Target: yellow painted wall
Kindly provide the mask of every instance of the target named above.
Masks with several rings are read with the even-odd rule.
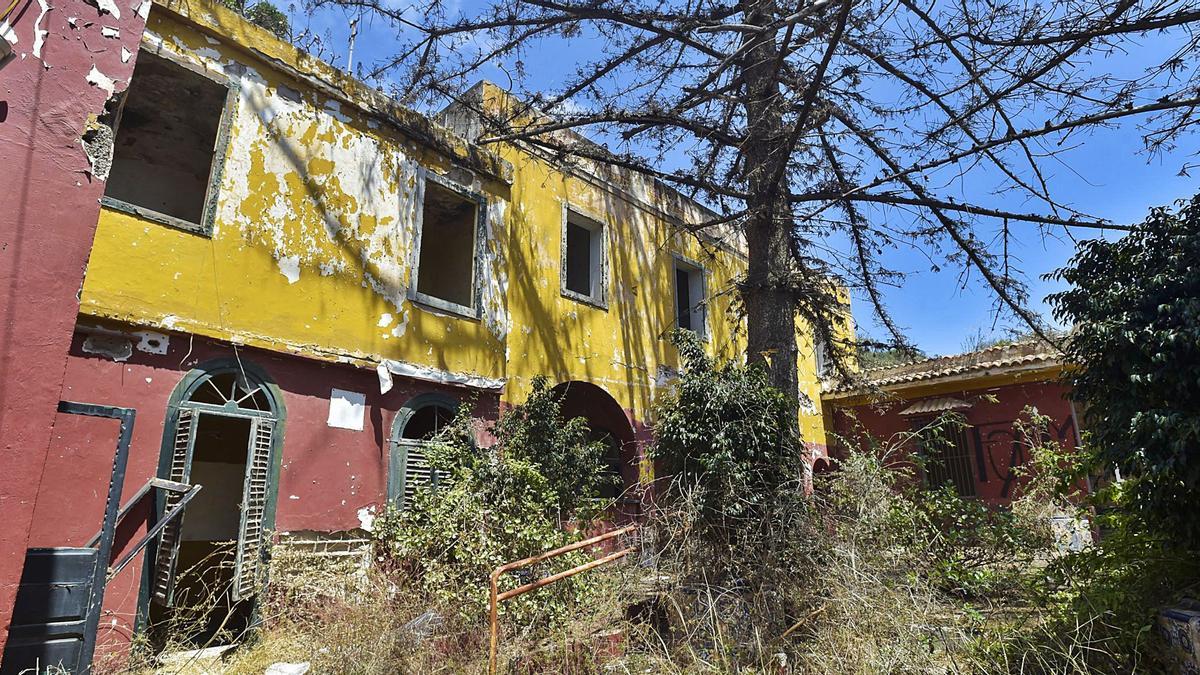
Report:
[[[345,360],[367,366],[386,358],[460,374],[507,379],[503,396],[508,401],[523,401],[534,375],[546,374],[554,381],[583,380],[600,385],[639,420],[648,420],[653,398],[679,360],[664,336],[674,324],[673,256],[678,255],[706,269],[708,345],[721,358],[741,358],[744,332],[731,308],[735,282],[745,267],[736,241],[712,242],[685,232],[677,224],[704,220],[704,210],[647,178],[628,174],[617,184],[591,180],[505,145],[493,148],[509,165],[451,138],[437,152],[385,122],[363,86],[283,44],[226,10],[195,0],[163,0],[150,14],[145,44],[201,67],[225,73],[240,87],[211,239],[107,208],[102,213],[80,304],[84,315],[202,335],[327,360]],[[463,177],[487,197],[489,229],[483,256],[482,317],[476,321],[429,310],[407,299],[419,167]],[[563,296],[560,277],[563,207],[566,203],[605,224],[609,268],[606,310]],[[824,435],[811,331],[800,330],[800,387],[814,404],[801,416],[804,439],[823,443]],[[472,158],[486,170],[463,171]]]
[[[202,335],[331,360],[397,359],[411,364],[498,379],[504,377],[505,297],[502,283],[509,186],[503,181],[468,175],[463,179],[488,197],[488,229],[483,257],[482,318],[476,321],[422,308],[407,298],[417,201],[418,166],[442,173],[451,169],[447,160],[353,107],[320,94],[314,88],[246,56],[242,50],[157,5],[150,14],[143,47],[230,77],[239,89],[211,238],[169,227],[106,207],[102,212],[80,302],[83,314]],[[212,7],[216,19],[241,22],[234,14]],[[275,42],[259,30],[246,38]]]
[[[669,383],[666,376],[679,366],[678,354],[665,338],[675,324],[674,263],[676,256],[705,268],[707,301],[706,333],[709,352],[723,359],[743,359],[745,324],[734,308],[735,284],[745,270],[744,247],[735,233],[715,230],[701,238],[681,225],[703,223],[715,215],[648,177],[580,161],[567,168],[511,144],[500,145],[500,155],[514,166],[513,202],[509,256],[509,310],[511,318],[507,397],[522,401],[534,376],[544,373],[556,381],[585,380],[601,386],[638,419],[648,420],[657,389]],[[605,310],[561,294],[562,219],[565,205],[603,221],[608,239],[609,265],[608,306]],[[809,401],[801,415],[801,431],[805,440],[824,443],[824,427],[820,407],[820,389],[811,329],[799,328],[799,385]],[[509,102],[503,90],[484,82],[472,93],[485,108],[497,111]]]

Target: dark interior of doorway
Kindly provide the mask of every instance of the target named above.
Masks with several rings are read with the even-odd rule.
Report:
[[[201,413],[197,424],[191,471],[191,483],[204,486],[184,513],[181,531],[181,542],[177,560],[174,598],[170,608],[151,603],[150,622],[151,634],[157,642],[185,648],[217,646],[241,641],[251,624],[255,609],[253,598],[234,602],[231,598],[251,421],[246,418]]]

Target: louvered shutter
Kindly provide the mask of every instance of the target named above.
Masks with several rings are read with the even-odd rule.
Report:
[[[170,605],[173,598],[175,568],[180,546],[183,513],[162,530],[153,572],[152,591],[152,599],[159,604]],[[198,414],[193,409],[182,408],[177,411],[176,428],[168,479],[180,483],[189,483]],[[165,495],[163,514],[170,512],[178,503],[183,494],[171,491]]]
[[[420,486],[427,485],[432,482],[433,476],[421,442],[401,441],[398,443],[401,460],[401,488],[396,496],[398,501],[397,506],[402,509],[411,508],[416,492]]]
[[[234,601],[245,599],[256,593],[263,538],[263,520],[266,506],[271,460],[274,421],[261,418],[254,418],[252,425],[244,487],[233,586],[231,593]]]

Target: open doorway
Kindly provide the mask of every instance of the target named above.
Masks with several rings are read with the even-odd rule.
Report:
[[[231,591],[234,580],[244,478],[252,423],[250,419],[201,413],[196,421],[190,483],[204,486],[188,506],[180,530],[174,585],[174,596],[170,605],[153,603],[151,614],[151,624],[170,632],[170,639],[200,646],[242,634],[248,628],[253,608],[251,598],[233,600]]]
[[[238,365],[190,372],[177,391],[168,425],[159,475],[165,479],[203,487],[180,517],[164,529],[151,568],[149,619],[150,638],[157,644],[182,648],[210,647],[240,642],[254,626],[257,595],[262,585],[263,556],[269,504],[274,500],[276,428],[281,411],[278,394],[260,377]],[[162,503],[163,512],[172,507],[170,495]]]

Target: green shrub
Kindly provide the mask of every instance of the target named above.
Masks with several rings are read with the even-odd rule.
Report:
[[[465,618],[486,617],[490,572],[500,565],[552,549],[580,538],[565,528],[569,516],[577,527],[586,529],[602,479],[602,446],[589,440],[583,419],[563,420],[559,403],[542,378],[536,379],[526,404],[504,414],[494,427],[497,443],[484,449],[475,445],[478,422],[465,415],[457,417],[426,449],[431,468],[443,475],[437,486],[422,486],[407,510],[388,509],[376,522],[373,533],[380,561],[421,586],[444,607],[452,608]],[[503,603],[502,611],[520,624],[546,623],[565,615],[574,604],[586,597],[590,582],[581,576]],[[545,562],[535,573],[546,574],[578,564],[589,555],[582,552]],[[519,575],[509,574],[501,578],[502,590],[519,585]]]
[[[712,541],[735,548],[747,546],[779,501],[801,494],[805,469],[800,441],[791,435],[789,419],[795,409],[786,396],[770,386],[767,371],[756,365],[747,366],[731,362],[718,364],[708,357],[693,332],[676,330],[671,336],[681,355],[682,368],[677,381],[655,406],[655,440],[650,454],[671,480],[667,500],[688,500],[696,509],[696,523]]]

